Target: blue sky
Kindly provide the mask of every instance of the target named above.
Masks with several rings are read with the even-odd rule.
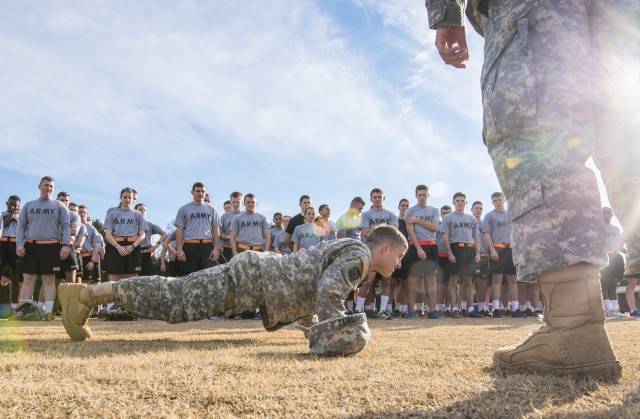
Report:
[[[117,205],[121,188],[134,187],[148,207],[147,218],[163,227],[174,218],[178,208],[191,200],[190,189],[195,180],[205,182],[219,212],[231,191],[252,192],[258,197],[258,210],[270,218],[275,210],[295,215],[300,194],[310,194],[316,206],[328,202],[334,219],[344,212],[355,195],[367,198],[374,186],[386,190],[386,207],[396,210],[400,198],[413,199],[415,185],[425,183],[431,186],[430,204],[440,206],[449,203],[454,192],[465,191],[470,201],[482,200],[489,211],[491,193],[500,188],[481,138],[481,105],[479,85],[483,39],[469,32],[471,60],[464,71],[445,66],[437,56],[423,1],[241,1],[140,1],[57,1],[37,2],[5,1],[0,4],[0,180],[0,195],[19,194],[24,202],[37,198],[37,183],[44,174],[56,178],[56,191],[68,190],[73,201],[88,205],[92,217],[102,219],[108,207]]]

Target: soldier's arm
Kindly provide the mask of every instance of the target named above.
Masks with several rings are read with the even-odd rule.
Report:
[[[263,247],[264,252],[269,252],[270,250],[270,245],[271,241],[270,230],[267,228],[266,227],[263,231],[265,242],[264,249]]]
[[[324,271],[318,282],[317,298],[316,301],[318,317],[320,321],[339,317],[344,317],[345,308],[343,303],[347,295],[356,288],[357,284],[363,280],[368,270],[369,262],[368,257],[362,249],[354,253],[346,253],[336,258]]]
[[[234,256],[237,255],[237,250],[236,243],[237,233],[235,230],[231,230],[229,237],[229,245],[232,250],[232,253]]]

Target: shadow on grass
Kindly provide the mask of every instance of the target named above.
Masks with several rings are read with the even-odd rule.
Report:
[[[598,402],[598,389],[602,386],[615,386],[620,384],[581,379],[576,379],[565,377],[553,377],[530,374],[519,374],[507,373],[502,370],[486,367],[482,371],[494,378],[494,388],[475,394],[471,397],[434,409],[429,408],[406,411],[397,411],[391,410],[375,413],[374,417],[420,417],[439,418],[460,417],[464,418],[507,417],[541,417],[545,415],[567,418],[601,417],[605,418],[626,417],[639,417],[640,407],[640,386],[628,392],[620,404],[614,407],[606,406]],[[423,395],[426,401],[432,400],[435,405],[439,397],[437,393],[428,392]],[[590,408],[584,408],[585,401],[579,402],[583,398],[587,399],[586,403]],[[624,387],[623,392],[628,390]]]
[[[131,339],[104,339],[100,340],[90,339],[83,342],[74,342],[66,339],[62,340],[42,339],[33,338],[18,340],[6,340],[0,341],[0,353],[20,353],[41,354],[47,356],[58,356],[62,352],[66,357],[77,358],[86,358],[107,355],[120,355],[174,351],[182,349],[195,350],[211,350],[260,346],[262,339],[234,338],[189,340],[185,339],[136,339],[133,335]],[[277,346],[293,346],[299,344],[295,342],[278,342]]]

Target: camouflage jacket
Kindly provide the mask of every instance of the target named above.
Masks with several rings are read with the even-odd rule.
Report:
[[[273,330],[302,318],[310,317],[317,314],[320,321],[344,316],[344,309],[343,301],[350,292],[355,289],[365,276],[369,268],[371,254],[368,246],[354,239],[341,239],[322,243],[317,246],[284,256],[259,252],[255,252],[252,256],[258,259],[263,297],[262,318],[266,330]],[[240,280],[236,276],[235,281]],[[240,296],[236,292],[236,298]]]

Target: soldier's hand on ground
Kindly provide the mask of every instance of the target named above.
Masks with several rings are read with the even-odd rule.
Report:
[[[444,62],[457,68],[466,68],[464,61],[469,60],[469,54],[466,42],[465,26],[450,26],[448,27],[441,27],[437,29],[436,34],[435,43],[437,50]]]

